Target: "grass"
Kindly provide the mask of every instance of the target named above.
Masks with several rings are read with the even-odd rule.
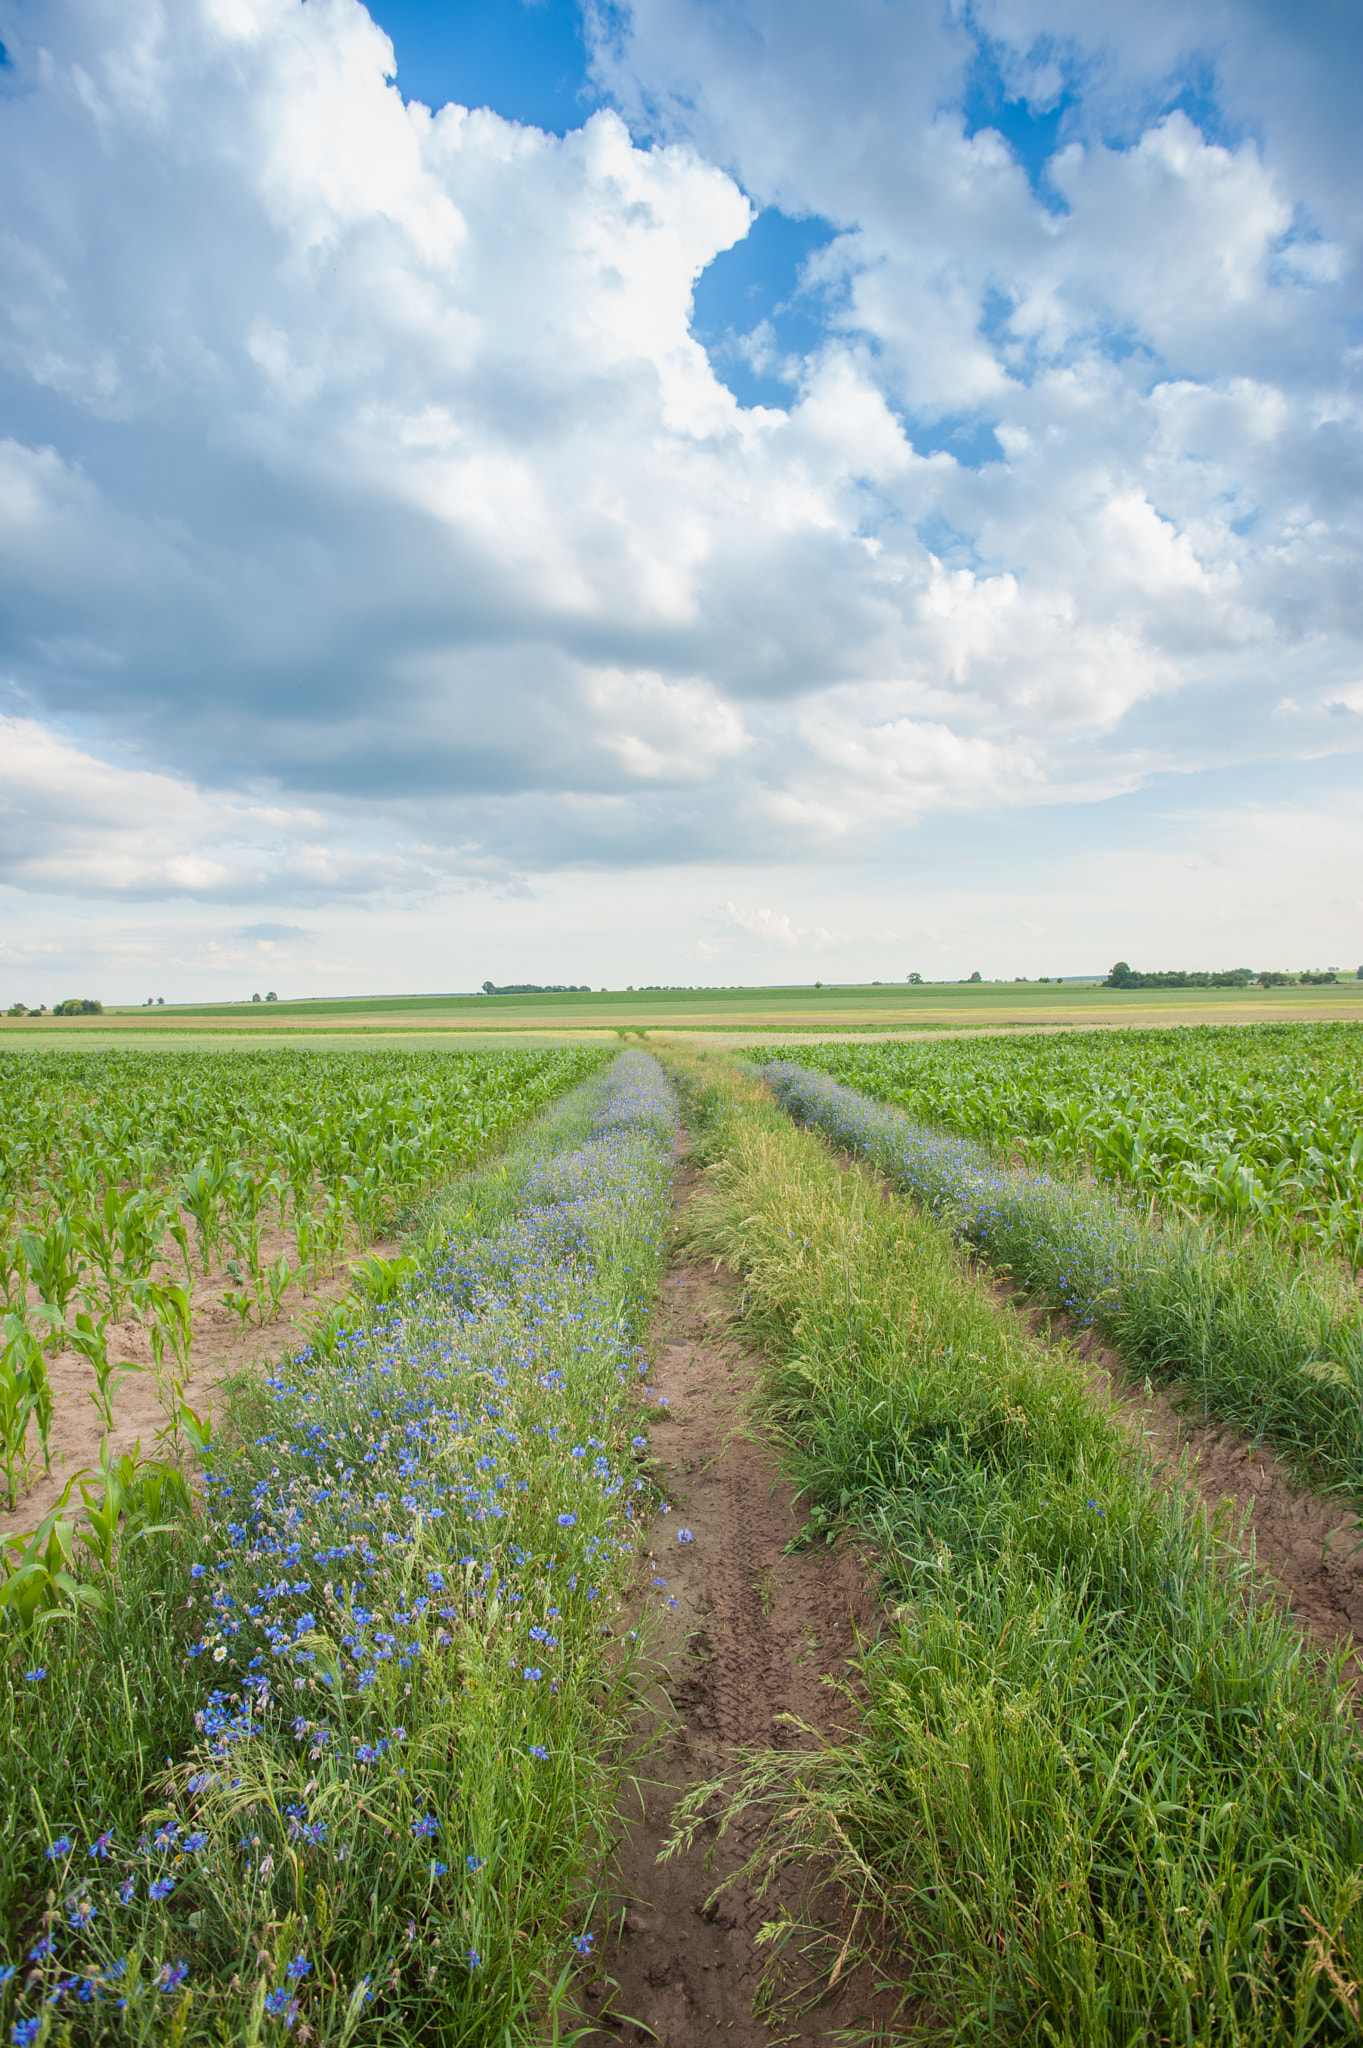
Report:
[[[642,1500],[636,1342],[665,1250],[672,1106],[653,1062],[633,1054],[413,1220],[417,1240],[438,1247],[433,1266],[373,1319],[236,1387],[232,1435],[208,1460],[206,1511],[185,1528],[122,1547],[101,1613],[4,1638],[0,1731],[6,1741],[4,1879],[9,1952],[4,2018],[20,2048],[57,2028],[63,2041],[254,2045],[260,2041],[514,2043],[542,2038],[593,1938],[587,1925],[613,1810],[617,1759],[633,1694],[635,1647],[619,1607],[633,1574],[634,1520]]]
[[[1235,1236],[1175,1215],[1156,1228],[1143,1212],[1100,1190],[1002,1166],[980,1146],[918,1126],[898,1111],[797,1066],[766,1069],[778,1098],[792,1114],[872,1163],[1000,1271],[1011,1275],[1037,1300],[1098,1329],[1136,1373],[1185,1388],[1205,1411],[1310,1462],[1315,1479],[1363,1495],[1363,1313],[1341,1270],[1318,1259],[1300,1258],[1253,1234]]]
[[[681,1812],[682,1836],[700,1831],[717,1788],[728,1813],[766,1811],[766,1863],[804,1854],[831,1865],[852,1889],[860,1924],[892,1958],[920,2018],[914,2035],[957,2042],[1262,2048],[1358,2038],[1363,1962],[1363,1772],[1339,1665],[1316,1653],[1261,1589],[1226,1528],[1212,1527],[1179,1486],[1156,1477],[1109,1414],[1091,1405],[1079,1364],[1031,1342],[1018,1318],[992,1308],[944,1224],[838,1167],[818,1138],[788,1122],[732,1064],[713,1057],[689,1067],[692,1112],[706,1124],[707,1188],[690,1211],[696,1245],[744,1273],[750,1329],[765,1342],[761,1405],[814,1510],[853,1522],[880,1542],[893,1618],[862,1658],[858,1733],[834,1745],[747,1755],[723,1785],[695,1787]]]

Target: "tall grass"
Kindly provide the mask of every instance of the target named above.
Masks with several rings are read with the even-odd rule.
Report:
[[[329,2043],[512,2043],[539,2038],[592,1939],[587,1924],[613,1807],[618,1746],[633,1693],[634,1642],[621,1614],[645,1487],[636,1470],[638,1335],[664,1251],[674,1104],[654,1061],[628,1053],[503,1158],[434,1204],[422,1220],[436,1263],[369,1320],[237,1390],[234,1442],[210,1458],[206,1513],[181,1535],[124,1555],[121,1584],[102,1624],[9,1641],[1,1688],[7,1731],[9,1969],[4,2017],[21,2048],[55,2025],[72,2041],[250,2044],[285,2037]],[[25,1660],[41,1652],[46,1675],[26,1681]]]
[[[763,1072],[787,1112],[871,1162],[1001,1271],[1012,1274],[1036,1299],[1098,1329],[1137,1371],[1194,1391],[1207,1413],[1314,1461],[1330,1481],[1363,1494],[1363,1315],[1357,1295],[1337,1271],[1315,1260],[1306,1262],[1252,1234],[1233,1237],[1177,1215],[1156,1225],[1140,1211],[1106,1192],[1002,1166],[978,1144],[917,1126],[901,1112],[800,1067],[775,1063]]]
[[[1338,1665],[1315,1654],[1259,1586],[1226,1530],[1211,1527],[1178,1486],[1157,1479],[1107,1414],[1091,1406],[1079,1366],[1030,1340],[1020,1320],[991,1307],[942,1223],[837,1167],[823,1146],[732,1081],[693,1100],[710,1115],[707,1186],[690,1213],[696,1245],[744,1273],[750,1325],[767,1343],[761,1403],[812,1504],[872,1531],[882,1545],[893,1617],[864,1656],[858,1734],[833,1746],[749,1756],[726,1787],[730,1810],[767,1806],[769,1858],[809,1853],[832,1861],[891,1950],[934,2038],[983,2044],[1236,2044],[1241,2048],[1358,2038],[1363,1967],[1363,1769]],[[713,1787],[698,1787],[682,1820],[701,1828]]]

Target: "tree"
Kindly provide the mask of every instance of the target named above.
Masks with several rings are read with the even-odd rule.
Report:
[[[277,993],[272,990],[266,993],[265,1001],[269,1003],[278,1001]]]
[[[253,1004],[259,1004],[262,1000],[261,996],[258,992],[253,994],[251,1000]]]
[[[490,980],[486,980],[482,985],[482,992],[488,995],[494,995],[496,992],[496,987]]]
[[[920,972],[911,972],[907,978],[909,984],[916,986],[923,984],[923,978]]]
[[[969,980],[973,984],[978,984],[982,982],[982,976],[980,971],[976,970],[971,973]]]

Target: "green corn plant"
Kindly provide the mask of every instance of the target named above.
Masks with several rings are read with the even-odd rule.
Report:
[[[74,1571],[75,1522],[66,1512],[72,1486],[81,1475],[73,1474],[58,1501],[33,1532],[0,1540],[0,1567],[5,1575],[0,1587],[0,1612],[25,1634],[34,1633],[57,1619],[76,1619],[83,1607],[102,1612],[106,1604],[98,1589],[79,1580]]]
[[[365,1304],[357,1295],[349,1294],[310,1312],[296,1322],[308,1344],[322,1359],[329,1359],[334,1355],[338,1338],[343,1332],[353,1328],[365,1315]]]
[[[165,1350],[168,1341],[177,1366],[187,1375],[188,1357],[192,1334],[192,1308],[188,1291],[178,1284],[142,1280],[133,1284],[130,1292],[140,1319],[147,1328],[152,1348],[156,1381],[165,1401]]]
[[[259,1319],[262,1326],[277,1314],[283,1297],[297,1275],[297,1269],[291,1266],[286,1253],[281,1253],[276,1260],[263,1266],[256,1285]],[[268,1307],[265,1301],[268,1293]]]
[[[185,1175],[179,1193],[179,1207],[192,1217],[196,1228],[203,1271],[206,1276],[210,1265],[210,1255],[216,1251],[220,1232],[219,1203],[227,1176],[227,1169],[221,1162],[200,1159]]]
[[[244,1261],[253,1280],[259,1281],[261,1261],[260,1247],[267,1220],[263,1208],[264,1183],[256,1180],[239,1161],[234,1167],[227,1183],[227,1230],[238,1259]]]
[[[131,1452],[112,1459],[107,1435],[101,1447],[98,1484],[79,1484],[86,1511],[75,1529],[76,1539],[86,1546],[110,1580],[115,1576],[119,1545],[157,1534],[172,1533],[193,1513],[189,1492],[178,1469],[166,1460],[143,1460],[139,1438]]]
[[[14,1474],[16,1465],[22,1465],[25,1481],[31,1468],[27,1453],[27,1432],[30,1419],[36,1420],[46,1470],[51,1470],[49,1441],[54,1402],[46,1365],[46,1341],[35,1333],[28,1320],[32,1313],[40,1323],[44,1320],[41,1309],[10,1311],[3,1316],[3,1348],[0,1352],[0,1428],[3,1432],[3,1452],[9,1508],[15,1505]],[[55,1309],[48,1314],[55,1320]]]
[[[295,1272],[309,1287],[316,1278],[321,1249],[321,1232],[316,1218],[311,1211],[299,1205],[293,1209],[293,1230],[298,1264]]]
[[[85,1511],[83,1521],[76,1524],[75,1537],[91,1552],[108,1578],[114,1575],[116,1546],[124,1499],[124,1486],[118,1467],[109,1459],[109,1442],[107,1434],[101,1445],[100,1462],[100,1482],[96,1485],[87,1485],[82,1479],[80,1489]]]
[[[403,1254],[391,1260],[371,1251],[352,1263],[351,1276],[372,1305],[382,1305],[394,1299],[417,1272],[418,1262],[413,1256]]]
[[[135,1192],[108,1185],[99,1201],[77,1217],[77,1228],[81,1243],[102,1283],[102,1289],[96,1291],[98,1300],[113,1321],[120,1320],[126,1296],[126,1283],[120,1270],[119,1257],[120,1226],[124,1212],[139,1199]]]
[[[132,1479],[125,1479],[125,1527],[134,1535],[159,1533],[192,1524],[195,1506],[189,1488],[177,1464],[169,1460],[154,1459],[140,1462]]]
[[[26,1484],[31,1467],[27,1454],[27,1435],[34,1404],[33,1390],[27,1373],[15,1362],[13,1345],[7,1345],[0,1357],[0,1457],[4,1468],[7,1506],[12,1512],[16,1504],[15,1469],[21,1469]]]
[[[167,1404],[169,1419],[165,1427],[157,1432],[157,1442],[168,1446],[174,1469],[178,1470],[184,1459],[186,1448],[201,1458],[212,1449],[213,1442],[211,1406],[201,1415],[184,1400],[184,1384],[178,1377],[173,1379],[171,1398]]]
[[[96,1388],[89,1393],[106,1429],[113,1428],[112,1393],[127,1377],[144,1372],[146,1368],[140,1364],[127,1361],[115,1363],[108,1356],[108,1315],[96,1319],[82,1311],[75,1317],[75,1327],[65,1333],[68,1345],[86,1358],[96,1375]]]
[[[57,1215],[50,1218],[44,1231],[23,1227],[19,1235],[30,1278],[44,1301],[53,1305],[64,1319],[72,1296],[77,1290],[85,1264],[80,1255],[75,1232],[69,1216]]]
[[[244,1332],[248,1328],[260,1305],[256,1290],[245,1287],[245,1277],[236,1259],[229,1259],[225,1268],[234,1286],[225,1290],[217,1297],[221,1304],[237,1317],[240,1330]]]
[[[13,1226],[13,1212],[0,1215],[0,1296],[6,1309],[23,1304],[27,1296],[28,1269],[19,1232]]]

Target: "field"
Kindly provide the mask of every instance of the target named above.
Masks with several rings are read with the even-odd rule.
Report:
[[[102,1017],[0,1019],[0,1046],[24,1046],[75,1038],[91,1043],[235,1041],[429,1045],[508,1033],[605,1042],[621,1031],[702,1037],[720,1043],[791,1031],[821,1035],[1069,1028],[1075,1026],[1316,1020],[1363,1017],[1363,982],[1345,978],[1335,987],[1272,990],[1114,991],[1079,983],[982,984],[954,983],[628,990],[524,997],[436,996],[321,998],[314,1000],[116,1009]]]
[[[1072,1165],[1057,1179],[789,1061],[757,1074],[706,1036],[655,1057],[612,1045],[349,1051],[63,1047],[0,1060],[6,1255],[5,1443],[22,1532],[0,1541],[0,2020],[15,2048],[519,2047],[621,2035],[599,2017],[613,1978],[630,1980],[638,2022],[671,2039],[680,1922],[698,1956],[685,2009],[740,2048],[785,2035],[974,2042],[1305,2044],[1350,2038],[1363,2023],[1363,1767],[1336,1643],[1306,1640],[1192,1473],[1158,1469],[1095,1392],[1085,1360],[988,1295],[961,1237],[1078,1324],[1108,1316],[1137,1370],[1194,1381],[1229,1412],[1363,1490],[1363,1342],[1345,1269],[1278,1236],[1139,1209]],[[1204,1079],[1268,1108],[1310,1090],[1270,1029],[796,1048],[829,1061],[1071,1056],[1116,1089],[1125,1046],[1174,1087],[1200,1044]],[[97,1455],[82,1474],[38,1473],[62,1365],[77,1361]],[[640,1716],[659,1702],[673,1793],[624,1892],[616,1844],[650,1797]],[[250,1341],[207,1412],[191,1395],[211,1305]],[[808,1955],[844,2003],[828,2026],[770,2003]],[[1357,1026],[1319,1022],[1295,1033],[1339,1096]],[[673,1210],[677,1090],[696,1141],[686,1209]],[[155,1384],[163,1424],[148,1451],[125,1436],[141,1387]],[[808,1861],[833,1886],[816,1925],[786,1879]],[[651,1856],[672,1839],[667,1914],[650,1936]],[[745,1846],[715,1912],[716,1816]],[[831,1702],[818,1731],[775,1710],[812,1692]],[[804,1505],[772,1511],[775,1445]],[[735,1337],[752,1345],[756,1405],[740,1403]],[[709,1473],[730,1517],[707,1559]],[[841,1626],[845,1663],[810,1665]],[[901,1191],[847,1165],[855,1150]],[[683,1293],[712,1318],[676,1320]]]
[[[1176,1387],[1185,1403],[1303,1460],[1310,1483],[1363,1496],[1363,1328],[1356,1281],[1346,1266],[1254,1229],[1228,1228],[1170,1208],[1156,1216],[1085,1175],[1063,1177],[1010,1163],[976,1141],[946,1133],[802,1063],[766,1063],[762,1075],[789,1113],[868,1162],[1047,1313],[1059,1315],[1078,1333],[1092,1330],[1117,1349],[1130,1376]]]
[[[210,1137],[258,1174],[285,1128],[300,1147],[288,1214],[298,1219],[347,1177],[374,1203],[412,1200],[437,1170],[493,1144],[585,1070],[590,1077],[483,1170],[454,1178],[411,1221],[414,1253],[274,1366],[229,1388],[228,1425],[200,1444],[202,1503],[174,1457],[105,1468],[79,1519],[55,1509],[32,1538],[7,1545],[0,1720],[8,1763],[0,1795],[6,2022],[25,2048],[58,2023],[62,2039],[155,2042],[493,2040],[552,2015],[593,1939],[587,1928],[633,1660],[612,1619],[634,1569],[633,1521],[652,1499],[640,1472],[636,1340],[656,1280],[674,1108],[655,1067],[629,1054],[603,1079],[594,1055],[496,1055],[471,1065],[375,1062],[308,1076],[227,1061],[206,1087],[200,1065],[142,1074],[141,1116],[185,1104],[178,1136],[134,1115],[126,1090],[100,1091],[100,1068],[51,1072],[32,1110],[20,1195],[87,1242],[68,1172],[62,1209],[41,1185],[61,1131],[98,1128],[111,1178],[115,1157],[154,1190]],[[224,1203],[215,1226],[243,1228],[243,1210]],[[393,1170],[388,1181],[368,1179],[366,1157]]]
[[[799,1476],[817,1540],[851,1523],[876,1539],[890,1614],[858,1667],[860,1711],[838,1741],[752,1748],[688,1796],[678,1817],[682,1843],[712,1836],[718,1800],[732,1825],[761,1828],[750,1868],[775,1874],[800,1857],[839,1871],[854,1903],[847,1940],[886,1929],[899,1980],[919,1999],[907,2037],[973,2043],[1162,2044],[1232,2042],[1251,2048],[1357,2038],[1363,1937],[1363,1761],[1336,1668],[1315,1656],[1262,1586],[1225,1525],[1206,1518],[1183,1484],[1138,1456],[1113,1412],[1094,1400],[1082,1360],[1038,1343],[963,1270],[947,1226],[832,1158],[821,1140],[775,1114],[762,1090],[714,1055],[689,1069],[689,1110],[711,1170],[690,1226],[696,1249],[742,1273],[749,1325],[764,1344],[762,1411]]]
[[[0,1062],[0,1288],[3,1292],[4,1347],[0,1357],[0,1456],[10,1510],[40,1457],[49,1472],[58,1443],[69,1463],[92,1462],[104,1431],[125,1448],[113,1405],[115,1389],[140,1396],[134,1427],[157,1416],[173,1444],[203,1428],[195,1370],[214,1335],[262,1330],[320,1289],[392,1220],[600,1062],[591,1050],[503,1051],[481,1055],[117,1051],[95,1052],[73,1046]],[[355,1274],[374,1294],[390,1283],[383,1261],[372,1256]]]
[[[1192,1210],[1348,1261],[1355,1274],[1363,1263],[1363,1025],[1327,1023],[1144,1031],[918,1045],[768,1048],[755,1058],[792,1058],[877,1099],[900,1106],[917,1120],[984,1141],[1046,1169],[1079,1167],[1165,1208]]]

